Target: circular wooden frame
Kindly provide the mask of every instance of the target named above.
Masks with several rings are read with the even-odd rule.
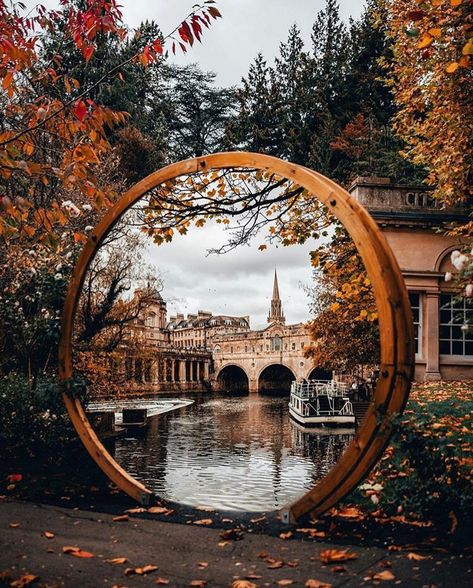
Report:
[[[365,421],[349,447],[332,470],[312,489],[280,513],[284,521],[292,521],[311,511],[318,514],[327,510],[358,485],[379,459],[389,439],[392,428],[392,418],[401,413],[408,398],[414,365],[413,326],[409,301],[399,266],[381,231],[366,210],[339,185],[325,177],[307,168],[266,155],[242,152],[228,152],[201,157],[172,164],[148,176],[129,189],[92,231],[82,251],[72,276],[63,313],[61,337],[59,347],[59,373],[63,388],[63,398],[72,421],[85,447],[104,473],[121,489],[142,504],[149,504],[153,493],[131,476],[114,460],[101,443],[90,424],[80,401],[74,397],[72,387],[73,368],[72,341],[74,318],[84,279],[90,263],[107,234],[126,211],[148,192],[160,184],[185,174],[230,168],[248,168],[271,172],[293,181],[315,196],[344,226],[353,240],[362,258],[372,284],[379,315],[381,358],[380,373],[372,405]]]

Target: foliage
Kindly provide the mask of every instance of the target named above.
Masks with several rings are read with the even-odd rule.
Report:
[[[307,352],[316,365],[332,370],[336,369],[345,373],[355,373],[361,365],[376,365],[379,361],[378,315],[370,281],[366,275],[366,271],[353,243],[343,230],[338,227],[331,242],[312,253],[312,263],[316,270],[317,283],[313,290],[313,310],[316,317],[309,322],[309,332],[315,343]]]
[[[63,453],[65,444],[74,440],[77,436],[70,422],[61,397],[58,393],[56,380],[45,378],[40,380],[34,391],[30,386],[26,377],[13,371],[10,375],[0,378],[0,394],[2,409],[0,413],[0,455],[3,462],[11,461],[17,464],[25,459],[29,460],[40,459],[45,463],[51,462],[55,463],[60,460]]]
[[[455,532],[457,524],[467,530],[472,524],[471,516],[473,503],[471,458],[470,453],[473,437],[471,427],[471,415],[473,404],[471,383],[451,382],[415,384],[409,402],[403,416],[396,422],[391,443],[384,456],[364,484],[347,499],[361,505],[381,522],[389,520],[404,522],[409,520],[423,524],[432,521]]]
[[[335,0],[327,0],[326,7],[317,14],[312,31],[310,49],[305,48],[297,26],[291,27],[287,41],[281,44],[274,66],[269,66],[261,53],[257,56],[237,93],[238,105],[238,117],[227,128],[227,143],[238,148],[261,151],[305,165],[345,184],[358,174],[391,176],[395,181],[421,181],[424,171],[403,160],[399,153],[402,143],[391,133],[390,122],[396,108],[391,91],[382,82],[383,69],[378,61],[390,54],[389,42],[381,18],[379,26],[375,26],[375,3],[370,1],[359,20],[350,22],[347,28],[340,19],[338,4]],[[354,141],[360,149],[340,148],[341,144],[355,131]]]
[[[471,3],[467,0],[437,0],[421,3],[416,0],[401,2],[393,0],[379,0],[387,19],[387,33],[392,41],[393,51],[392,59],[388,60],[388,80],[392,88],[398,109],[394,119],[394,128],[406,144],[404,153],[411,161],[428,169],[427,182],[435,186],[435,195],[447,205],[465,201],[471,193],[473,107],[471,92],[471,57],[473,50]]]
[[[144,67],[159,62],[165,42],[169,42],[174,52],[178,46],[184,51],[201,37],[203,28],[221,15],[212,0],[196,5],[186,20],[163,39],[161,35],[143,46],[130,40],[124,60],[97,76],[87,85],[87,78],[80,81],[61,68],[61,51],[63,43],[75,46],[86,63],[90,63],[95,51],[102,46],[104,39],[114,38],[117,42],[126,41],[127,35],[121,20],[121,13],[115,0],[82,1],[64,0],[58,10],[48,10],[40,5],[28,13],[21,3],[9,5],[0,0],[0,20],[2,35],[0,46],[0,80],[3,90],[0,100],[4,115],[0,123],[0,238],[8,240],[25,237],[52,245],[57,243],[64,220],[60,202],[81,195],[98,209],[108,206],[115,197],[114,186],[104,185],[97,173],[97,168],[110,148],[107,129],[125,123],[126,115],[111,109],[95,101],[91,94],[111,77],[120,74],[120,69],[131,63],[139,63]],[[61,30],[62,43],[51,44],[51,55],[41,43],[42,37],[56,30]]]

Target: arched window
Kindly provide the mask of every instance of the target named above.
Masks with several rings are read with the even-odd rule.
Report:
[[[282,340],[280,336],[278,335],[277,335],[273,337],[271,343],[271,347],[272,351],[280,351],[282,347]]]

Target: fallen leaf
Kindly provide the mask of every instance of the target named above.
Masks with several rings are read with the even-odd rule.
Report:
[[[80,548],[72,546],[66,546],[62,548],[63,553],[72,555],[72,556],[80,558],[93,558],[94,554],[90,552],[82,550]]]
[[[20,527],[20,523],[14,522],[13,524],[13,522],[9,524],[9,527],[13,529],[19,528]]]
[[[257,585],[249,581],[245,580],[236,580],[231,584],[231,588],[257,588]]]
[[[395,575],[389,570],[384,570],[384,571],[377,573],[372,576],[372,579],[376,581],[376,580],[387,581],[393,580],[395,579]]]
[[[193,524],[198,525],[205,526],[213,524],[213,520],[211,519],[202,519],[194,521],[193,520]]]
[[[166,579],[161,577],[158,577],[155,581],[154,583],[158,585],[165,585],[169,584],[169,580]]]
[[[220,532],[220,537],[225,540],[233,540],[235,541],[242,540],[244,536],[244,534],[242,530],[238,528],[233,528],[235,529],[230,529],[222,532],[221,534]]]
[[[9,474],[6,479],[9,483],[13,484],[17,483],[21,481],[23,477],[22,474]]]
[[[278,581],[275,583],[279,586],[288,586],[294,584],[294,581],[290,579],[282,579]]]
[[[343,565],[337,565],[339,566],[335,566],[330,570],[334,573],[343,573],[347,571],[346,567]]]
[[[289,567],[293,568],[298,567],[299,563],[299,561],[297,560],[293,561],[287,561],[286,564]]]
[[[125,511],[126,513],[133,514],[137,514],[141,513],[146,512],[146,509],[141,507],[135,507],[137,508],[132,508]]]
[[[251,519],[251,523],[256,524],[262,522],[266,520],[266,515],[264,515],[257,518]]]
[[[201,561],[203,562],[198,562],[198,564],[197,564],[199,568],[203,569],[207,568],[209,564],[208,563],[208,562]]]
[[[203,588],[206,586],[207,582],[203,580],[192,580],[189,585],[190,586],[197,588]]]
[[[27,586],[35,582],[39,579],[39,576],[38,576],[31,574],[25,574],[16,580],[10,583],[11,588],[21,588],[25,586]]]
[[[42,535],[48,539],[53,539],[55,536],[55,534],[51,532],[47,531],[44,531]]]
[[[261,579],[262,577],[261,575],[254,573],[250,573],[245,576],[245,579],[250,580],[254,580]]]
[[[108,563],[114,565],[121,565],[128,562],[128,559],[125,557],[118,557],[116,558],[104,560]]]
[[[410,552],[407,554],[407,558],[410,560],[417,561],[421,561],[427,559],[429,559],[429,556],[424,556],[420,554],[414,552]]]
[[[168,516],[173,513],[174,513],[174,510],[164,507],[158,506],[154,506],[156,507],[150,507],[147,512],[153,514],[162,514]]]
[[[125,515],[119,515],[112,518],[112,521],[115,522],[124,522],[129,521],[129,517],[128,514],[123,514]]]
[[[332,584],[322,581],[315,579],[308,579],[305,584],[305,588],[332,588]]]
[[[200,505],[196,507],[196,511],[197,510],[208,512],[215,512],[215,509],[211,507],[203,505]]]
[[[328,549],[321,552],[319,556],[320,561],[325,564],[336,562],[340,562],[352,560],[357,558],[357,554],[351,553],[347,550]]]
[[[291,538],[293,534],[292,531],[289,531],[285,533],[280,533],[279,537],[284,540],[290,539]]]
[[[145,575],[153,572],[159,569],[158,566],[152,565],[147,565],[143,567],[129,568],[125,569],[125,572],[124,572],[126,576],[139,575]]]
[[[282,560],[278,560],[271,558],[267,558],[266,561],[268,564],[268,569],[278,569],[284,566],[284,561]]]
[[[265,559],[268,557],[269,557],[269,553],[267,551],[263,551],[257,554],[257,556],[258,558]]]

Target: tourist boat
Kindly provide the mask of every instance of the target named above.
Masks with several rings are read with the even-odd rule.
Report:
[[[305,426],[321,426],[326,427],[355,426],[355,417],[352,403],[349,398],[347,385],[333,380],[305,380],[305,381],[292,381],[289,408],[290,416],[296,421]]]

